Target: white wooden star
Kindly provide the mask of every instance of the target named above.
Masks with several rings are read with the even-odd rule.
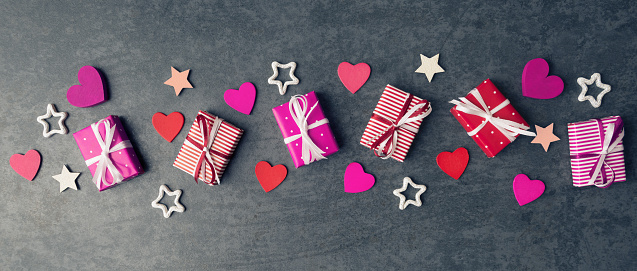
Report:
[[[55,106],[52,104],[48,104],[47,109],[47,114],[43,115],[37,117],[37,121],[44,126],[43,132],[43,136],[47,138],[56,133],[59,134],[67,134],[68,130],[64,123],[64,122],[68,115],[66,112],[57,112]],[[43,120],[53,117],[60,117],[58,124],[60,129],[54,130],[49,130],[49,123]]]
[[[425,185],[418,185],[413,182],[411,178],[405,177],[403,180],[403,186],[400,188],[393,191],[394,195],[400,198],[399,209],[403,210],[410,204],[419,207],[423,204],[422,203],[420,197],[427,189]],[[419,189],[415,196],[415,200],[406,200],[406,197],[401,193],[406,191],[408,185],[410,185],[414,188]]]
[[[164,218],[169,218],[173,212],[184,212],[185,208],[179,201],[182,191],[178,190],[172,191],[164,184],[159,187],[159,195],[151,204],[152,207],[162,209]],[[166,205],[159,203],[159,201],[164,197],[164,193],[170,196],[176,196],[174,202],[175,206],[172,206],[168,209]]]
[[[578,97],[578,101],[582,102],[588,100],[594,108],[598,108],[601,104],[603,96],[607,93],[611,91],[611,86],[607,84],[601,83],[601,75],[598,73],[594,73],[589,80],[583,77],[578,77],[577,82],[582,89],[581,93]],[[590,95],[586,95],[588,89],[588,85],[592,85],[594,81],[597,87],[603,89],[598,95],[596,99]]]
[[[268,79],[268,83],[271,84],[277,85],[280,93],[280,95],[284,95],[287,90],[287,86],[292,85],[297,85],[299,82],[299,80],[294,74],[296,67],[296,62],[290,62],[286,64],[281,64],[276,61],[272,62],[273,75]],[[279,74],[278,72],[278,68],[287,69],[285,68],[290,68],[289,75],[292,80],[284,83],[279,80],[276,80]]]
[[[433,78],[434,74],[444,72],[445,70],[439,66],[438,62],[439,58],[439,54],[436,55],[430,58],[427,57],[421,54],[420,54],[422,65],[414,72],[419,73],[424,73],[427,77],[429,82],[431,82]]]
[[[69,188],[76,190],[77,190],[76,182],[75,182],[80,173],[70,172],[67,167],[66,165],[63,165],[61,174],[55,175],[51,177],[53,178],[59,182],[60,186],[60,193]]]

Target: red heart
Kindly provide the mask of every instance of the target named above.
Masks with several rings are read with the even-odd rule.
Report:
[[[469,155],[467,149],[461,147],[457,149],[452,153],[450,152],[441,152],[436,158],[437,163],[440,168],[447,174],[456,180],[460,178],[467,166],[469,159]]]
[[[184,116],[179,112],[175,112],[171,113],[167,116],[160,112],[158,112],[153,115],[152,120],[153,125],[157,132],[166,140],[170,142],[178,135],[182,128],[184,123]]]
[[[370,66],[365,63],[360,63],[353,65],[347,62],[343,62],[339,64],[338,71],[339,78],[348,90],[353,93],[357,92],[366,82],[370,76],[371,70]]]
[[[273,167],[266,161],[261,161],[256,164],[255,170],[256,176],[259,182],[266,193],[274,189],[286,178],[287,174],[287,168],[283,165],[277,165]]]
[[[15,154],[10,157],[10,164],[13,170],[26,179],[32,181],[36,175],[39,169],[41,162],[41,157],[38,151],[34,150],[30,150],[25,154]]]

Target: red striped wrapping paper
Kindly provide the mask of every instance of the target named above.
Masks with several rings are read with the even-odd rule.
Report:
[[[602,149],[602,143],[600,139],[600,132],[603,133],[608,129],[608,125],[616,121],[620,116],[613,116],[600,119],[602,120],[603,131],[599,131],[599,128],[595,120],[591,120],[568,124],[568,129],[570,152],[571,156],[589,152],[600,152]],[[597,161],[597,157],[590,157],[588,158],[571,158],[572,174],[574,187],[580,187],[594,185],[594,181],[589,182],[589,173]],[[615,178],[613,182],[622,182],[626,181],[626,175],[624,157],[624,151],[609,153],[605,160],[606,163],[613,168]],[[611,171],[607,166],[602,167],[608,176],[612,176]],[[602,174],[598,174],[596,181],[602,181]],[[622,146],[624,142],[620,142],[617,146]]]
[[[391,85],[387,85],[383,92],[377,105],[373,113],[393,122],[396,122],[401,111],[410,94],[403,91]],[[382,133],[388,129],[390,125],[371,118],[370,118],[359,144],[371,149],[373,141]],[[416,134],[403,128],[398,128],[398,137],[397,148],[391,157],[398,161],[403,162],[408,152]],[[418,104],[423,102],[427,103],[426,108],[430,106],[428,101],[412,95],[412,99],[407,110],[411,109]],[[418,130],[422,122],[422,119],[405,124],[417,130]]]
[[[211,147],[211,155],[219,177],[221,178],[235,150],[237,145],[243,134],[243,130],[231,124],[224,120],[221,124]],[[174,166],[193,176],[197,169],[196,168],[201,151],[198,149],[186,144],[186,139],[174,162]],[[192,138],[198,142],[202,142],[203,138],[197,121],[195,120],[187,136]],[[212,170],[209,165],[206,164],[206,171],[205,180],[201,174],[198,179],[212,186],[220,184],[214,178],[214,174],[211,174]],[[204,111],[199,111],[197,115],[204,115],[210,126],[213,122],[218,117]],[[227,156],[227,158],[214,154],[213,150],[221,153]]]

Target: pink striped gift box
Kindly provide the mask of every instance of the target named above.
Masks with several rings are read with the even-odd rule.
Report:
[[[174,162],[173,166],[178,168],[194,177],[196,181],[201,180],[207,184],[211,185],[218,185],[223,174],[235,150],[237,145],[244,131],[218,117],[200,110]]]
[[[387,85],[383,92],[377,105],[366,127],[360,142],[360,144],[373,150],[374,154],[384,159],[392,158],[398,161],[403,162],[424,118],[431,113],[431,106],[428,101],[415,96],[390,85]]]
[[[622,138],[624,134],[623,122],[620,116],[612,116],[600,119],[596,119],[568,124],[568,129],[570,152],[573,180],[573,186],[580,187],[593,185],[604,188],[615,182],[622,182],[626,181],[626,176]]]

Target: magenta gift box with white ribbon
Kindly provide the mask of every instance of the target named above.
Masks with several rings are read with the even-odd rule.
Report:
[[[596,119],[568,124],[568,129],[571,163],[572,167],[573,185],[579,187],[594,185],[603,188],[610,186],[614,182],[621,182],[626,181],[623,140],[624,132],[623,122],[620,116],[611,116],[606,118]]]
[[[73,136],[88,167],[93,177],[93,183],[95,183],[100,192],[130,179],[144,172],[138,158],[120,121],[118,116],[109,116],[73,134]]]
[[[289,102],[272,109],[293,161],[296,168],[306,165],[314,161],[324,159],[328,156],[338,151],[338,146],[334,137],[332,131],[321,107],[314,91],[303,95],[294,95]]]

